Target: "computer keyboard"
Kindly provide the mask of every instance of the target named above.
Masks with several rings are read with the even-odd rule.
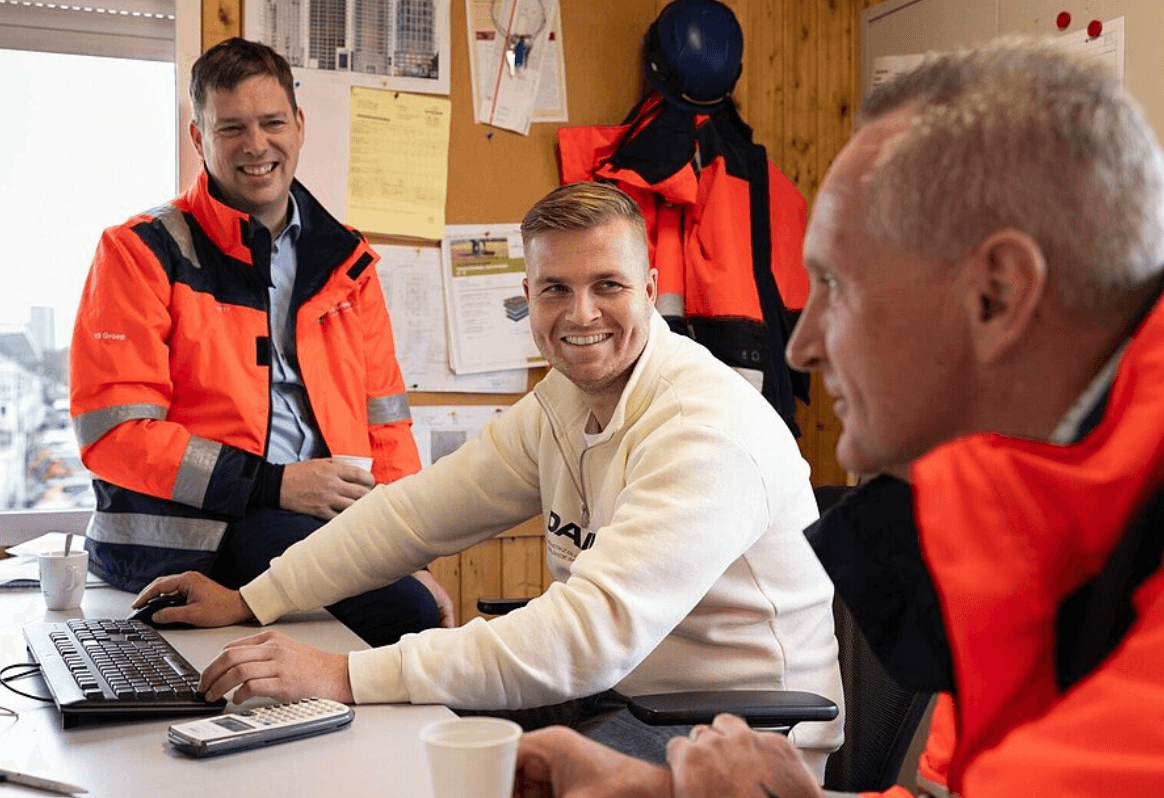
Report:
[[[146,715],[186,715],[216,713],[226,704],[225,699],[209,703],[197,689],[200,673],[156,631],[140,621],[109,619],[71,619],[66,621],[29,623],[23,627],[29,653],[41,667],[43,677],[61,714],[63,726],[68,729],[86,719],[108,719]]]

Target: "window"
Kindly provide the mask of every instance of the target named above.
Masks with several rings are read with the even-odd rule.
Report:
[[[176,89],[173,0],[115,0],[120,10],[0,0],[0,96],[4,97],[5,122],[0,129],[0,280],[5,288],[0,294],[0,509],[93,507],[94,499],[69,423],[67,380],[68,345],[78,300],[101,230],[172,197],[177,189]]]

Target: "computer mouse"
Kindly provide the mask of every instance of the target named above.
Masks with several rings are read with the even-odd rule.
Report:
[[[153,620],[154,614],[163,608],[181,606],[186,603],[186,595],[179,593],[170,593],[156,596],[150,599],[141,607],[135,610],[128,616],[128,620],[139,620],[156,629],[185,629],[194,628],[191,624],[183,623],[158,623]]]

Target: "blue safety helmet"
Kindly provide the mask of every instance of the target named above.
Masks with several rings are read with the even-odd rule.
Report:
[[[743,36],[739,23],[730,8],[717,0],[675,0],[664,8],[648,29],[644,46],[644,72],[649,83],[671,103],[686,110],[700,113],[714,111],[726,102],[742,71]]]

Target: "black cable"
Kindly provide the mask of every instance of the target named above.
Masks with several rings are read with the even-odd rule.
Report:
[[[41,673],[41,668],[39,664],[34,662],[16,663],[0,667],[0,684],[12,692],[18,695],[35,700],[50,702],[54,699],[50,696],[43,696],[25,692],[12,686],[11,682]],[[9,671],[17,668],[26,669],[12,676],[7,675]]]

